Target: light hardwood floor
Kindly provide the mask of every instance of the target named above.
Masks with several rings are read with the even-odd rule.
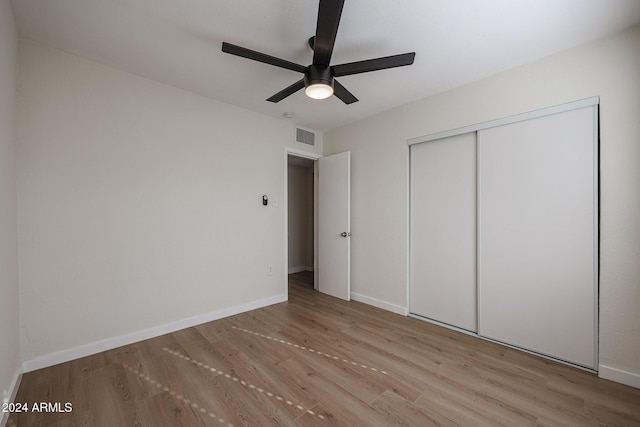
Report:
[[[378,426],[395,425],[418,426],[640,426],[640,390],[607,381],[585,372],[411,318],[407,318],[355,302],[345,302],[314,292],[306,276],[290,279],[289,301],[227,318],[30,373],[25,373],[15,402],[71,402],[73,412],[12,414],[7,426],[330,426]]]

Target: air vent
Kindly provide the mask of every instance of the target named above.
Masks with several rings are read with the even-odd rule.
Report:
[[[315,133],[300,128],[296,128],[296,141],[305,144],[313,146],[315,146]]]

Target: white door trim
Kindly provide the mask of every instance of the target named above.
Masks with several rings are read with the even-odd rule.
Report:
[[[406,141],[408,145],[418,144],[448,137],[482,130],[518,122],[574,110],[586,107],[595,106],[599,106],[599,97],[596,96],[545,108],[492,120],[432,134],[411,138]]]

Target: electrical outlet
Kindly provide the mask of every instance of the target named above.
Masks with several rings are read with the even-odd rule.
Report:
[[[273,275],[273,267],[272,265],[268,265],[267,270],[267,275],[269,276]]]

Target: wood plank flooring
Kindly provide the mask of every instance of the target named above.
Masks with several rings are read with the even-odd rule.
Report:
[[[414,319],[408,318],[355,302],[346,302],[315,292],[307,274],[290,276],[289,301],[227,318],[30,373],[24,375],[15,402],[49,402],[72,403],[72,412],[11,414],[7,426],[336,426],[640,426],[640,390],[614,383],[576,369]]]

